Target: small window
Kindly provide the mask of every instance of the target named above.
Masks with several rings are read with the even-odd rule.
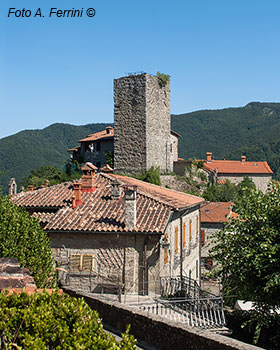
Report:
[[[70,270],[73,271],[80,271],[82,263],[81,258],[82,256],[79,254],[72,254],[70,257]]]
[[[96,162],[96,167],[99,168],[101,167],[101,162]]]
[[[94,259],[93,255],[83,255],[82,268],[83,271],[85,271],[89,272],[94,270]]]

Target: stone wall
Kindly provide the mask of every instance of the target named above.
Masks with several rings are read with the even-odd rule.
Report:
[[[123,77],[114,81],[114,133],[115,131],[114,145],[115,169],[120,172],[129,173],[136,173],[148,170],[153,166],[159,166],[162,172],[172,171],[173,167],[173,160],[171,156],[170,113],[170,86],[169,82],[161,88],[156,77],[146,74]]]
[[[94,309],[97,310],[104,323],[123,332],[129,323],[131,326],[131,333],[138,339],[161,350],[168,350],[172,349],[181,350],[206,350],[258,350],[260,348],[220,335],[190,327],[180,323],[170,321],[165,318],[142,311],[136,309],[116,302],[106,301],[102,297],[88,293],[81,293],[68,289],[63,290],[74,297],[83,297],[88,304]]]
[[[102,234],[90,233],[51,233],[50,238],[53,255],[59,266],[67,271],[60,274],[62,285],[67,286],[86,291],[95,292],[115,293],[122,292],[130,294],[145,294],[150,293],[154,294],[159,292],[159,285],[154,276],[158,276],[159,264],[159,235],[129,234],[114,234],[106,233]],[[82,263],[85,255],[87,263],[92,264],[90,268]],[[77,268],[77,263],[81,268]]]

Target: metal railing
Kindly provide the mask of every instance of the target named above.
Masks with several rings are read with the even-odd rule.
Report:
[[[157,315],[168,318],[170,320],[186,324],[192,327],[196,327],[204,329],[214,329],[223,328],[225,325],[225,320],[223,308],[223,300],[219,297],[214,298],[190,299],[165,300],[161,299],[154,300],[153,302],[134,305],[132,303],[131,306],[137,306],[141,310]]]

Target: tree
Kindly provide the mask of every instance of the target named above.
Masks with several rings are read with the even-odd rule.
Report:
[[[57,293],[49,294],[45,292],[41,294],[28,295],[25,293],[8,295],[5,293],[0,293],[0,339],[1,349],[5,350],[12,349],[35,349],[39,350],[54,349],[102,349],[129,350],[136,349],[136,341],[133,336],[129,334],[129,326],[124,334],[119,342],[112,336],[104,331],[101,321],[97,312],[91,309],[82,298],[80,299],[73,298],[64,293],[61,295]]]
[[[134,177],[145,182],[146,182],[160,186],[161,185],[160,176],[160,169],[159,167],[155,168],[152,166],[149,170],[144,172],[144,173],[133,176]]]
[[[258,319],[256,330],[259,336],[260,330],[264,323],[270,319],[267,315],[274,311],[273,318],[276,314],[276,309],[280,307],[280,187],[279,183],[274,183],[268,192],[264,194],[260,190],[244,188],[244,193],[235,202],[234,211],[240,215],[236,218],[233,218],[226,224],[224,229],[216,233],[213,238],[216,245],[212,250],[212,257],[220,264],[221,268],[219,273],[222,279],[223,289],[225,296],[236,296],[230,300],[241,299],[254,302],[255,304],[257,313],[254,314],[254,321]]]
[[[227,179],[225,184],[215,184],[209,185],[205,191],[203,192],[202,196],[205,200],[213,202],[229,202],[234,200],[236,192],[236,188],[234,184],[233,184],[228,180]]]
[[[0,196],[0,257],[16,257],[21,265],[28,268],[35,281],[37,287],[46,287],[54,285],[55,281],[49,277],[54,276],[54,269],[51,251],[48,236],[42,229],[37,219],[32,218],[25,209],[18,207],[12,203],[8,197]]]

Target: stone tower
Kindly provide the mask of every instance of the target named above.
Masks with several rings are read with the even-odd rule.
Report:
[[[173,161],[171,158],[171,143],[170,134],[171,130],[170,121],[170,82],[168,81],[165,85],[161,86],[158,81],[157,77],[145,73],[138,75],[131,75],[114,80],[114,128],[115,132],[114,143],[114,158],[115,170],[121,172],[136,173],[148,170],[153,166],[160,167],[161,172],[168,172],[173,171]]]

